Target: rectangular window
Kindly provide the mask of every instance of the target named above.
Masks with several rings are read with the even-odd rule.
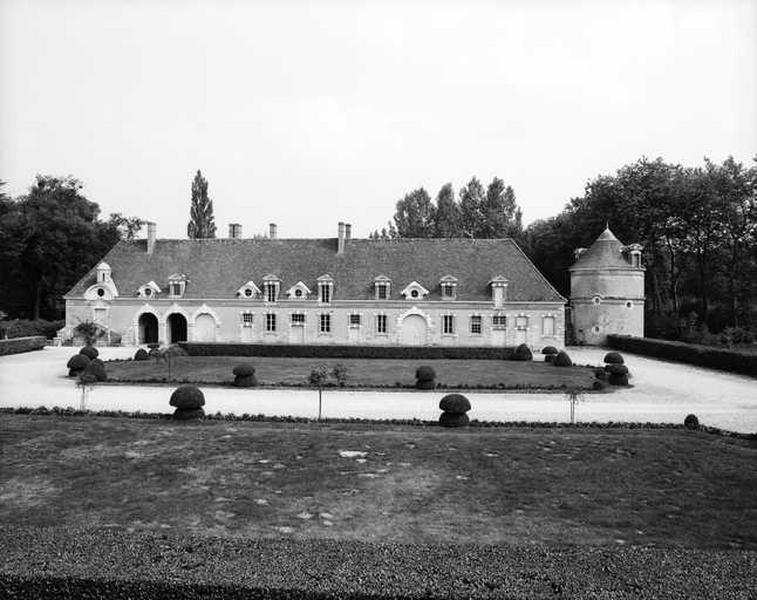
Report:
[[[276,332],[276,313],[266,313],[266,332]]]
[[[517,329],[523,330],[528,328],[528,317],[524,316],[519,316],[515,318],[517,319],[515,324]]]
[[[331,290],[329,285],[321,285],[320,290],[321,288],[321,302],[324,303],[330,303],[330,292]]]
[[[543,336],[555,336],[555,318],[552,316],[545,316],[543,319]]]
[[[251,326],[253,322],[253,314],[251,313],[243,313],[242,316],[242,321],[245,326]]]
[[[387,315],[376,315],[376,329],[377,333],[383,334],[387,333]]]
[[[303,313],[294,313],[292,314],[291,315],[291,324],[294,325],[299,325],[304,326],[305,322],[305,314]]]
[[[493,329],[499,330],[506,329],[507,324],[506,321],[506,316],[501,314],[496,314],[492,316],[492,323]]]
[[[277,285],[273,283],[269,283],[265,285],[266,289],[266,300],[269,302],[276,302],[277,298]]]
[[[482,333],[482,316],[471,316],[470,323],[470,330],[471,334],[478,335]]]
[[[454,334],[454,315],[442,315],[442,334]]]
[[[377,299],[384,300],[388,298],[388,284],[384,283],[379,283],[381,284],[377,284]]]
[[[361,324],[361,315],[359,314],[350,314],[350,316],[349,323],[351,327],[359,327]]]
[[[179,283],[171,283],[170,286],[170,295],[173,296],[178,297],[176,296],[181,296],[181,284]]]
[[[320,314],[320,333],[331,333],[331,314]]]
[[[450,299],[455,297],[455,286],[451,284],[443,284],[441,288],[442,292],[442,297],[445,298]]]

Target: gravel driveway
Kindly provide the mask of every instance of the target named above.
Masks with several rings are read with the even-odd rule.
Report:
[[[631,374],[633,387],[602,394],[588,394],[576,410],[579,421],[681,422],[688,413],[696,413],[701,423],[741,432],[757,432],[757,379],[686,365],[666,362],[624,353]],[[73,381],[66,378],[66,361],[77,349],[48,347],[41,351],[0,357],[0,407],[79,406],[80,394]],[[442,393],[406,391],[388,392],[326,390],[323,397],[323,417],[402,418],[437,419],[439,415],[438,403]],[[317,392],[310,390],[245,390],[210,386],[204,389],[207,412],[264,414],[317,417]],[[469,417],[482,420],[513,421],[568,421],[570,406],[561,393],[472,392],[467,394],[473,406]],[[149,412],[169,412],[168,401],[172,386],[99,385],[87,396],[86,407],[93,410],[116,409]],[[606,350],[590,348],[568,348],[574,363],[599,365]],[[100,348],[103,360],[132,357],[135,347]]]

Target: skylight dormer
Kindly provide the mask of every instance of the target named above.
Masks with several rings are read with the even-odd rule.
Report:
[[[492,299],[495,307],[499,308],[503,306],[507,299],[507,292],[509,280],[502,275],[498,275],[489,281],[492,291]]]
[[[148,298],[152,298],[158,294],[163,290],[152,280],[145,284],[144,284],[138,288],[137,293],[138,297]]]
[[[444,300],[455,300],[458,282],[457,278],[451,275],[446,275],[440,279],[440,288],[441,298]]]
[[[327,304],[331,303],[333,297],[334,285],[334,278],[329,274],[325,274],[317,278],[318,290],[318,298],[320,303]]]
[[[413,281],[403,289],[400,293],[408,300],[417,300],[424,299],[429,293],[429,291],[416,281]]]
[[[252,300],[261,297],[261,292],[257,285],[251,280],[244,284],[237,290],[236,295],[240,298]]]
[[[263,297],[266,302],[271,303],[277,302],[279,296],[280,284],[280,280],[276,275],[270,274],[263,277]]]
[[[170,298],[180,298],[184,296],[186,288],[186,285],[189,281],[185,273],[174,273],[168,277],[168,290]]]
[[[306,300],[312,292],[302,281],[298,281],[296,284],[287,290],[286,294],[290,300]]]
[[[374,279],[374,283],[375,295],[376,300],[386,300],[390,298],[391,290],[391,280],[387,277],[383,275],[379,275]]]

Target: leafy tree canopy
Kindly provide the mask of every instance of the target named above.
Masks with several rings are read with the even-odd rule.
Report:
[[[202,175],[200,170],[198,170],[192,183],[191,193],[190,219],[187,229],[187,234],[190,239],[216,238],[216,229],[213,212],[213,204],[208,195],[208,182]]]

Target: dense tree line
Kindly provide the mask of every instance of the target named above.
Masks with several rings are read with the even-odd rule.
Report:
[[[64,312],[63,296],[119,239],[134,237],[142,225],[141,220],[115,213],[105,222],[99,218],[100,210],[97,204],[88,200],[82,193],[82,183],[71,177],[38,176],[27,194],[11,199],[0,187],[0,310],[12,318],[61,319]]]

